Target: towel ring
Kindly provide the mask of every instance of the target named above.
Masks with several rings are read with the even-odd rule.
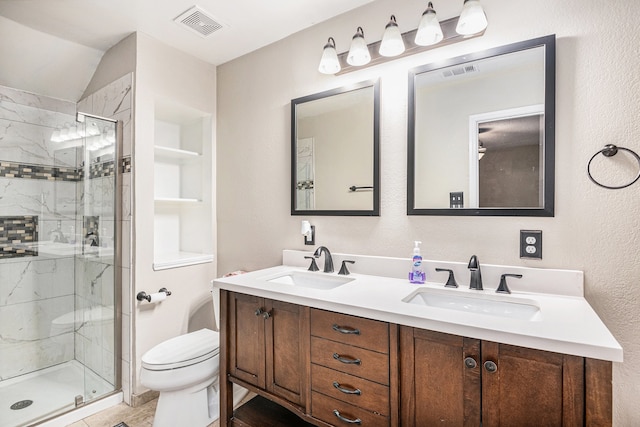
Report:
[[[594,154],[591,158],[588,163],[587,170],[588,176],[592,182],[601,187],[609,189],[622,189],[630,186],[640,179],[640,157],[637,153],[630,149],[623,147],[619,147],[613,144],[607,144],[604,148]],[[618,186],[613,186],[605,185],[595,180],[591,174],[590,168],[591,164],[594,159],[598,154],[602,154],[606,157],[611,157],[617,154],[619,149],[627,152],[634,156],[638,163],[639,169],[638,173],[632,181],[626,184]]]

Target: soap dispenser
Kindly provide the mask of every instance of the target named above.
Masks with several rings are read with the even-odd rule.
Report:
[[[409,273],[409,282],[419,284],[425,283],[426,276],[422,266],[422,257],[420,251],[420,247],[421,241],[415,241],[412,259],[412,267]]]

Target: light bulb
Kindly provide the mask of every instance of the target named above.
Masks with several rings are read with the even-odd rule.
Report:
[[[347,58],[347,62],[351,65],[356,66],[360,66],[365,65],[370,62],[371,58],[368,48],[364,39],[364,35],[362,27],[358,27],[355,35],[353,36],[349,52]]]
[[[379,53],[381,56],[390,57],[400,55],[405,51],[405,47],[402,35],[397,24],[395,16],[391,15],[390,21],[386,26],[380,46]]]
[[[463,35],[471,35],[476,34],[484,30],[488,25],[486,16],[482,7],[480,4],[479,0],[464,0],[463,8],[456,27],[456,33]]]
[[[418,45],[423,46],[427,46],[435,44],[439,42],[443,39],[443,35],[441,27],[436,15],[432,2],[428,2],[428,7],[423,14],[416,33],[415,42]]]
[[[334,74],[340,71],[341,67],[340,65],[335,47],[335,42],[333,38],[329,37],[328,41],[324,46],[322,55],[320,63],[318,69],[319,72],[325,74]]]

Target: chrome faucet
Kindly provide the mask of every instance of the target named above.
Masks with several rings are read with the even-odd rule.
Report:
[[[319,246],[314,253],[314,258],[319,258],[322,254],[324,251],[324,270],[323,268],[324,273],[332,273],[334,270],[332,257],[330,252],[329,249],[324,246]]]
[[[57,228],[54,230],[50,232],[50,238],[53,242],[66,243],[68,242],[67,239],[61,229],[61,221],[57,221]]]
[[[482,281],[480,265],[476,255],[472,255],[469,262],[468,267],[470,271],[470,284],[469,289],[479,290],[483,290],[483,286]]]

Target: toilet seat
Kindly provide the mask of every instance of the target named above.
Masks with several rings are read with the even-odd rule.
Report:
[[[219,333],[208,329],[201,329],[201,330],[172,338],[157,345],[142,356],[142,368],[152,371],[162,371],[182,368],[203,362],[216,356],[219,354]]]

